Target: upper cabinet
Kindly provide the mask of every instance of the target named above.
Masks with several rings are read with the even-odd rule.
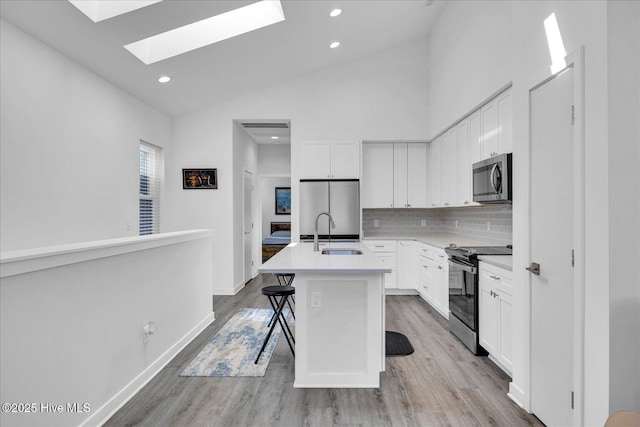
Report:
[[[346,141],[324,141],[306,140],[300,142],[300,177],[304,179],[335,179],[360,178],[360,155],[359,142],[350,140]]]
[[[427,186],[427,147],[426,143],[394,143],[394,207],[421,208],[426,207]]]
[[[427,175],[428,171],[427,162],[427,143],[407,143],[407,203],[408,207],[419,208],[427,207]]]
[[[481,145],[481,159],[493,157],[499,154],[512,152],[513,147],[512,106],[512,95],[510,89],[502,93],[482,107],[480,111],[482,128]]]
[[[446,142],[445,139],[445,135],[443,135],[429,143],[428,162],[429,167],[428,170],[428,207],[441,207],[443,204],[441,198],[441,172],[441,162],[440,162],[442,147]]]
[[[362,198],[361,202],[362,208],[392,208],[394,203],[394,182],[393,178],[394,168],[394,145],[391,143],[364,143],[362,151],[363,164],[362,169]]]
[[[446,138],[441,150],[441,193],[440,197],[445,207],[453,206],[457,206],[458,202],[458,128],[454,125],[446,134]]]
[[[406,208],[411,207],[422,208],[426,207],[427,187],[427,143],[386,142],[382,143],[363,143],[362,190],[362,199],[361,204],[363,208]]]

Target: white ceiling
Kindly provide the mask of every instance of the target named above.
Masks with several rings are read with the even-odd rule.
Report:
[[[283,82],[379,50],[391,47],[411,39],[427,36],[447,0],[282,0],[286,21],[146,66],[124,48],[126,44],[249,4],[256,0],[166,0],[126,14],[95,23],[66,0],[0,0],[0,13],[2,18],[85,66],[160,111],[172,117],[213,104],[220,100]],[[329,11],[335,7],[344,11],[338,18],[329,18]],[[159,84],[157,78],[167,74],[173,78],[169,84]],[[343,44],[338,49],[329,49],[328,44],[337,39]]]

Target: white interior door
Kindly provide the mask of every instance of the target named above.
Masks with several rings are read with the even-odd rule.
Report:
[[[252,253],[253,229],[254,231],[253,216],[253,176],[250,172],[245,170],[244,173],[244,189],[243,193],[244,205],[244,220],[243,224],[244,240],[244,283],[248,282],[252,277],[252,270],[253,264]]]
[[[574,98],[574,69],[569,68],[530,91],[531,144],[530,149],[531,216],[530,230],[531,262],[540,264],[539,274],[531,273],[531,411],[548,426],[573,425],[572,401],[574,352],[573,304],[574,296],[573,248],[574,236],[574,144],[572,118],[572,106]]]

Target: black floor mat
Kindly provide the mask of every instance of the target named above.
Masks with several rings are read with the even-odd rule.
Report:
[[[391,331],[385,331],[385,342],[386,340],[385,350],[386,356],[404,356],[412,354],[415,350],[406,336],[400,333]]]

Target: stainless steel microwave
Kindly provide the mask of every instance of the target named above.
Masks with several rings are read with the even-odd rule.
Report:
[[[473,201],[485,204],[490,203],[512,203],[512,153],[505,153],[473,164],[472,168],[473,182]]]

